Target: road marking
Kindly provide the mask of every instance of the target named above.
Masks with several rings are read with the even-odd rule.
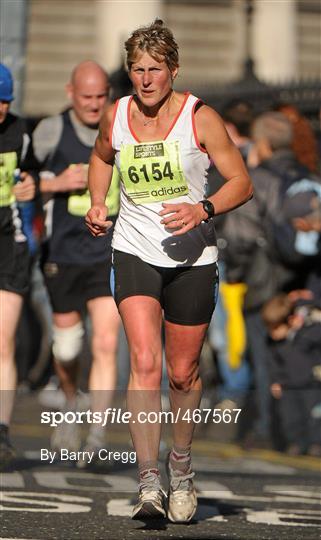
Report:
[[[263,491],[275,493],[285,495],[289,495],[293,497],[302,497],[310,499],[315,499],[321,502],[320,486],[294,485],[279,485],[267,485],[263,487]]]
[[[199,503],[196,515],[196,519],[203,522],[229,522],[229,516],[220,515],[216,500],[236,502],[243,506],[253,503],[264,503],[264,511],[246,507],[242,510],[248,523],[281,526],[316,527],[321,521],[320,510],[292,508],[297,504],[314,505],[320,506],[319,487],[295,484],[270,484],[261,486],[263,495],[236,494],[223,483],[208,481],[195,481],[198,492]],[[94,502],[92,498],[58,493],[44,493],[10,490],[0,494],[0,510],[5,511],[64,514],[87,513],[94,510]],[[66,471],[36,471],[31,474],[39,485],[50,489],[86,491],[101,493],[128,493],[130,485],[136,497],[137,489],[136,481],[130,477],[118,475],[106,475],[68,470]],[[133,506],[133,499],[125,497],[108,500],[106,504],[106,511],[108,515],[130,518]],[[1,474],[1,484],[8,488],[25,488],[25,480],[22,474],[15,472]],[[282,502],[291,505],[288,509],[267,507]]]
[[[74,491],[83,491],[101,493],[137,493],[137,484],[135,480],[129,476],[101,474],[82,472],[77,472],[74,470],[53,472],[49,471],[36,471],[32,473],[33,478],[35,479],[39,486],[50,489]],[[225,485],[214,481],[196,480],[195,485],[198,491],[198,495],[206,499],[215,499],[235,501],[273,503],[300,503],[314,505],[320,505],[320,498],[318,487],[311,486],[289,485],[270,485],[262,486],[262,495],[237,494],[232,491]],[[25,482],[22,474],[17,472],[1,474],[1,487],[6,488],[25,488]]]
[[[224,484],[208,481],[196,481],[195,485],[198,490],[198,496],[210,499],[215,499],[241,501],[250,501],[270,503],[274,502],[299,503],[314,505],[319,505],[320,503],[318,488],[311,487],[312,491],[308,491],[306,486],[302,486],[302,491],[299,491],[300,487],[298,486],[280,486],[280,490],[278,486],[263,486],[261,491],[271,493],[273,495],[260,495],[236,494],[229,489]]]
[[[246,518],[248,522],[258,524],[276,525],[302,527],[316,527],[316,521],[321,521],[320,511],[303,510],[305,511],[300,510],[274,509],[259,511],[248,508],[244,510],[246,514]],[[309,523],[308,520],[313,521],[313,523]]]
[[[2,492],[0,495],[0,510],[5,511],[30,512],[63,513],[80,513],[89,512],[91,509],[92,499],[85,497],[66,495],[51,493],[27,492]],[[90,503],[90,506],[86,503]]]
[[[22,474],[17,472],[13,472],[11,473],[1,473],[0,476],[0,485],[1,487],[12,488],[21,488],[25,487],[24,479]]]
[[[127,476],[103,474],[98,474],[83,472],[67,471],[51,472],[45,471],[47,472],[34,472],[33,475],[40,486],[53,489],[91,491],[108,493],[117,492],[136,492],[137,488],[137,482],[132,478]]]
[[[93,502],[91,498],[73,495],[66,495],[58,493],[47,493],[12,491],[8,491],[1,494],[0,503],[0,509],[3,511],[55,513],[89,513],[93,508]],[[316,527],[321,518],[319,510],[286,509],[282,508],[259,510],[243,508],[248,523],[281,526]],[[199,504],[195,518],[200,521],[221,522],[228,522],[228,518],[220,514],[216,504],[209,504],[205,501],[201,501],[201,498],[208,498],[208,492],[202,492],[198,494]],[[118,498],[107,501],[106,511],[109,516],[131,517],[133,505],[132,499],[124,498]],[[249,500],[249,497],[237,496],[222,484],[216,483],[217,495],[211,491],[211,498],[216,502],[217,498],[235,500]],[[262,498],[250,497],[255,501],[261,500]],[[271,502],[271,498],[265,497],[265,501]],[[291,498],[292,502],[298,502],[297,498]]]
[[[111,516],[127,517],[131,517],[132,510],[134,505],[132,504],[130,499],[113,499],[109,501],[108,501],[106,505],[107,514]]]

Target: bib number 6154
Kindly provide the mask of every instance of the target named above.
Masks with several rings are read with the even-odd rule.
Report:
[[[161,164],[158,162],[151,162],[151,173],[147,169],[147,165],[145,164],[139,169],[135,166],[130,166],[128,169],[128,176],[131,182],[136,184],[141,180],[141,175],[137,174],[141,172],[146,182],[154,181],[159,181],[167,178],[171,180],[174,178],[174,175],[171,168],[170,161],[166,161],[164,164],[163,171],[161,169]]]

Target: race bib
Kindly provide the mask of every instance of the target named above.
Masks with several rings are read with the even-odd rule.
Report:
[[[16,152],[9,152],[0,154],[0,207],[9,206],[15,199],[12,190],[14,183],[14,171],[17,167],[17,156]]]
[[[161,141],[156,142],[122,145],[120,152],[120,164],[121,176],[127,195],[136,204],[141,204],[158,202],[174,198],[188,194],[188,187],[181,164],[180,145],[180,141]]]
[[[85,216],[90,208],[91,206],[90,194],[88,189],[76,192],[70,195],[68,199],[68,212],[75,216]],[[105,203],[108,208],[108,216],[113,216],[117,215],[119,211],[120,197],[120,182],[118,170],[114,166],[113,171],[111,183]]]

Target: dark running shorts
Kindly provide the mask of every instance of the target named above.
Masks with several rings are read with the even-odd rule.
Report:
[[[88,301],[98,297],[111,296],[110,281],[110,276],[111,264],[107,261],[102,263],[85,266],[59,264],[51,262],[45,262],[43,269],[45,282],[49,295],[52,308],[55,313],[67,313],[73,311],[80,311],[84,309]]]
[[[198,325],[210,322],[215,306],[217,297],[219,277],[216,263],[200,266],[179,267],[169,268],[157,267],[143,261],[139,257],[129,254],[114,250],[113,261],[115,276],[115,299],[117,306],[127,297],[138,295],[151,296],[159,301],[164,311],[165,320],[174,323],[184,325]]]
[[[0,289],[15,293],[20,295],[24,295],[27,292],[30,281],[30,257],[27,242],[15,242],[12,236],[8,235],[0,236],[0,250],[1,254],[0,261]]]

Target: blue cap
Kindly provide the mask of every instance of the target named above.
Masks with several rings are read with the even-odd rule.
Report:
[[[14,99],[13,92],[13,81],[12,76],[10,71],[4,64],[0,63],[0,100],[2,101],[6,101],[10,102]]]

